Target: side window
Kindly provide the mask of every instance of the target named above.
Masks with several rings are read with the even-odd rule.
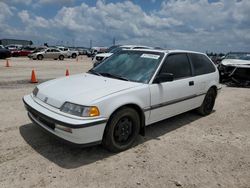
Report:
[[[188,58],[186,54],[172,54],[174,55],[169,55],[165,61],[161,69],[160,73],[171,73],[174,75],[174,79],[178,79],[192,76],[191,67]]]
[[[206,74],[210,73],[215,72],[216,69],[215,68],[211,61],[204,55],[200,54],[188,54],[189,57],[192,63],[194,70],[194,75],[199,75]]]
[[[51,52],[51,49],[49,49],[45,52]]]

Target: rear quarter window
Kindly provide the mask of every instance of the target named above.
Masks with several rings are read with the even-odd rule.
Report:
[[[213,64],[205,55],[201,54],[188,54],[188,55],[193,66],[194,71],[194,75],[199,75],[211,73],[216,71],[216,70]]]

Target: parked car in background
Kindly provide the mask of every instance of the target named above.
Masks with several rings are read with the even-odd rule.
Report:
[[[27,55],[29,56],[27,57],[32,58],[33,54],[36,53],[40,52],[48,48],[47,46],[38,46],[40,47],[36,47],[34,51],[31,53]]]
[[[0,45],[0,59],[3,59],[11,57],[11,51],[5,48],[3,47],[5,46]]]
[[[37,47],[29,46],[23,46],[25,47],[21,47],[21,48],[14,51],[12,51],[12,56],[14,57],[23,56],[27,56],[32,53],[33,53],[33,52],[36,48]]]
[[[72,58],[76,58],[79,54],[80,53],[76,50],[71,48],[65,47],[57,47],[59,50],[65,53],[65,57]]]
[[[44,58],[48,59],[46,58],[57,60],[57,59],[62,60],[64,60],[65,56],[66,58],[67,56],[65,53],[65,52],[58,50],[60,49],[52,48],[49,48],[45,49],[41,51],[35,53],[29,54],[29,56],[28,57],[35,60],[35,59],[40,60],[44,59]]]
[[[5,48],[11,50],[9,51],[14,51],[21,48],[23,45],[15,44],[9,44],[11,45],[6,45]]]
[[[113,48],[109,51],[107,53],[103,53],[95,55],[93,59],[93,65],[94,67],[101,63],[101,62],[109,57],[113,54],[118,52],[124,49],[153,49],[153,48],[148,46],[132,45],[121,45],[123,46],[118,46]]]
[[[106,47],[91,47],[93,48],[90,48],[98,53],[105,53],[108,48]]]
[[[246,52],[231,52],[229,53],[228,53],[218,66],[219,71],[220,73],[220,77],[222,82],[229,82],[227,81],[233,82],[238,85],[249,85],[250,87],[250,53]]]
[[[87,51],[87,57],[92,57],[92,58],[99,52],[95,49],[90,49],[88,50]]]
[[[220,64],[223,58],[221,56],[217,55],[212,55],[208,56],[215,64],[216,65]]]
[[[79,55],[87,55],[87,53],[88,49],[86,48],[84,48],[78,47],[77,50],[79,53]]]
[[[146,126],[196,108],[201,115],[208,115],[212,112],[219,89],[221,88],[219,84],[219,73],[215,66],[205,54],[195,52],[174,50],[152,50],[140,49],[138,50],[123,50],[113,55],[98,66],[85,73],[57,79],[42,83],[35,88],[31,94],[24,96],[23,101],[28,113],[28,115],[33,122],[53,135],[71,143],[79,145],[90,145],[102,143],[108,150],[115,152],[123,151],[131,147],[135,141],[139,133],[144,134]]]

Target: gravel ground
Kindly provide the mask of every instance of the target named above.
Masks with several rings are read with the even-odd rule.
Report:
[[[5,67],[5,60],[0,60],[0,171],[0,187],[8,188],[13,187],[110,187],[183,187],[188,188],[213,187],[221,187],[250,188],[250,93],[249,89],[224,87],[217,99],[214,112],[206,117],[202,117],[193,112],[189,112],[147,127],[145,137],[140,136],[132,149],[116,154],[110,153],[100,146],[80,149],[67,146],[50,137],[38,127],[32,124],[28,118],[22,102],[22,97],[31,92],[35,85],[29,83],[31,69],[35,69],[39,82],[65,75],[66,67],[73,74],[87,71],[91,66],[91,60],[86,57],[80,57],[78,62],[74,59],[59,61],[35,61],[24,58],[12,58],[10,62],[12,67]]]

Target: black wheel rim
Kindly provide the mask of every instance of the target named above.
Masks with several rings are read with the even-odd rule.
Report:
[[[215,98],[214,92],[212,91],[208,93],[204,102],[204,107],[206,112],[211,112],[214,106]]]
[[[128,117],[124,117],[120,119],[116,125],[114,131],[114,138],[115,142],[119,144],[120,145],[125,145],[129,143],[132,139],[133,133],[133,121]]]

